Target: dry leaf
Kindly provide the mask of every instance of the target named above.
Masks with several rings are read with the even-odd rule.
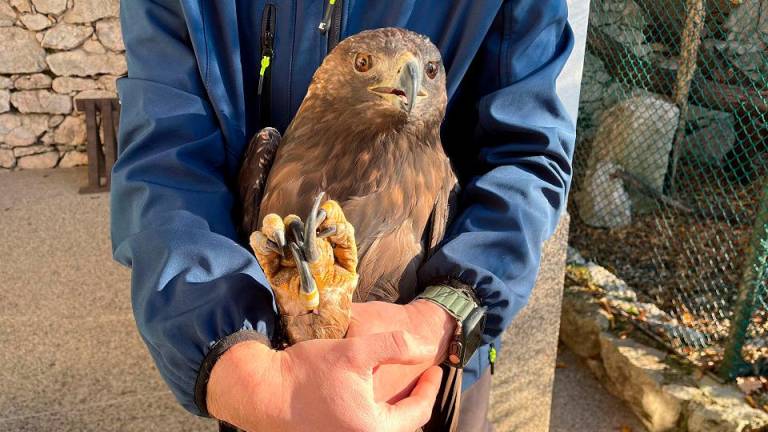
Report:
[[[748,395],[759,390],[763,387],[763,382],[759,378],[755,377],[739,377],[736,381],[737,385],[741,390],[744,394]]]
[[[621,425],[620,432],[632,432],[632,428],[628,426],[622,426]]]
[[[564,362],[557,362],[556,364],[556,368],[559,369],[563,369],[568,367],[568,365]]]
[[[757,409],[758,407],[758,406],[754,399],[750,395],[746,395],[748,396],[745,396],[745,400],[750,407]]]

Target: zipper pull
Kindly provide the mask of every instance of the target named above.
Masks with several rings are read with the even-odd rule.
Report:
[[[496,354],[497,354],[495,347],[493,343],[492,344],[491,342],[489,351],[488,356],[490,367],[490,371],[491,375],[493,375],[495,371]]]
[[[330,26],[333,14],[333,10],[335,6],[336,0],[328,0],[328,5],[325,9],[324,13],[323,18],[318,27],[321,34],[325,34],[328,30]]]
[[[259,73],[258,90],[257,92],[260,96],[262,93],[265,74],[271,63],[271,55],[263,55],[261,59],[261,64]]]

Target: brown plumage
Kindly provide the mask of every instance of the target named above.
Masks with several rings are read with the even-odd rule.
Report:
[[[243,230],[248,233],[259,228],[256,224],[270,213],[306,215],[312,206],[313,198],[321,191],[340,204],[347,218],[355,229],[359,258],[359,282],[354,300],[409,301],[416,293],[416,272],[429,250],[442,236],[446,224],[448,201],[456,181],[440,140],[439,130],[446,107],[445,75],[439,51],[427,38],[406,30],[390,28],[363,32],[344,40],[327,57],[315,74],[304,101],[279,144],[259,209],[256,202],[264,170],[253,166],[257,164],[269,165],[263,159],[274,145],[249,150],[240,178],[244,210]],[[417,92],[410,106],[404,105],[406,89],[398,88],[409,65],[416,68]],[[274,142],[274,131],[272,137],[259,142]],[[366,65],[360,68],[361,58]]]

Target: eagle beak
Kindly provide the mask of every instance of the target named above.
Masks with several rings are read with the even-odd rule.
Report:
[[[421,81],[423,74],[421,69],[421,65],[417,62],[415,58],[411,57],[402,67],[399,79],[399,87],[405,92],[406,104],[406,109],[409,115],[411,113],[416,102],[416,98],[421,89]]]
[[[398,74],[387,84],[368,89],[371,91],[378,94],[385,99],[388,100],[397,107],[404,110],[409,114],[412,112],[414,107],[417,102],[418,97],[423,97],[428,95],[421,89],[423,74],[422,66],[416,57],[409,53],[399,60]]]

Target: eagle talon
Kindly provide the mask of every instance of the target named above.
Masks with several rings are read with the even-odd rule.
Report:
[[[303,247],[304,257],[311,263],[316,262],[319,258],[319,251],[317,245],[317,229],[327,216],[324,210],[320,210],[321,202],[324,196],[324,192],[320,192],[315,198],[311,209],[306,221],[304,228],[304,234],[303,238],[304,242]]]

